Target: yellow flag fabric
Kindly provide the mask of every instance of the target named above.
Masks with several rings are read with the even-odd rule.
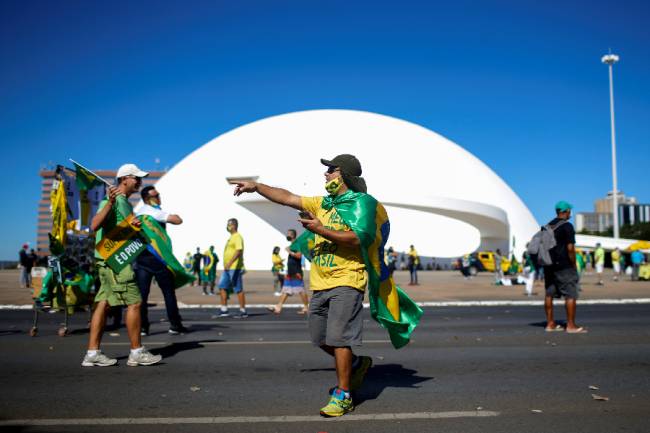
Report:
[[[56,178],[53,183],[50,195],[52,220],[52,227],[51,236],[52,242],[59,245],[51,245],[51,249],[54,254],[58,247],[65,247],[65,241],[67,225],[67,219],[66,198],[65,187],[62,181]]]

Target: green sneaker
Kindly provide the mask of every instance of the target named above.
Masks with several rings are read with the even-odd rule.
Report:
[[[350,388],[353,392],[360,389],[368,370],[372,365],[372,358],[367,356],[359,356],[359,364],[357,368],[353,370],[351,375],[350,382]]]
[[[320,409],[320,415],[326,417],[338,417],[343,415],[354,410],[354,406],[351,397],[341,399],[337,397],[335,391],[330,397],[328,404],[324,407]]]

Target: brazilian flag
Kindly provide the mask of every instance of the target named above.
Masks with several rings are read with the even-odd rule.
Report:
[[[77,163],[73,161],[75,167],[76,177],[76,182],[78,189],[82,191],[86,191],[96,187],[104,184],[101,179],[100,179],[93,173],[81,166]]]
[[[369,278],[368,288],[370,309],[372,318],[388,331],[393,346],[398,349],[409,343],[411,334],[419,322],[423,312],[406,294],[400,287],[396,286],[384,261],[384,250],[390,231],[390,223],[384,206],[369,194],[348,191],[341,195],[323,197],[321,207],[326,210],[334,208],[338,214],[357,236],[360,241],[362,255]],[[291,244],[291,251],[300,251],[307,259],[311,260],[315,237],[314,233],[306,231]]]
[[[151,253],[166,266],[168,270],[172,273],[174,281],[174,287],[179,288],[190,282],[195,280],[194,276],[187,273],[182,265],[175,257],[172,252],[172,247],[171,240],[166,231],[155,219],[148,215],[142,215],[138,217],[142,223],[141,228],[141,233],[145,238],[148,244],[146,249]]]

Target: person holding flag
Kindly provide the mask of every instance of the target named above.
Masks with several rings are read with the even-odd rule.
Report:
[[[174,276],[157,253],[153,246],[149,245],[146,250],[139,254],[134,265],[134,269],[138,286],[142,297],[141,310],[141,336],[149,335],[150,323],[148,319],[148,300],[152,280],[155,279],[162,292],[170,326],[168,333],[174,335],[186,333],[187,329],[183,326],[175,293]],[[183,222],[180,216],[162,210],[160,194],[154,186],[147,186],[141,190],[141,197],[144,204],[137,209],[136,216],[141,217],[148,216],[155,220],[164,231],[167,223],[177,225]]]
[[[101,352],[100,346],[109,307],[123,305],[127,305],[126,324],[131,349],[127,362],[128,366],[152,365],[161,361],[162,357],[149,352],[142,346],[140,333],[141,319],[140,313],[141,297],[131,264],[127,264],[118,272],[112,268],[96,248],[95,260],[101,286],[94,299],[95,303],[90,326],[88,349],[82,363],[83,367],[116,365],[117,360],[108,357]],[[117,186],[108,186],[108,196],[101,201],[98,212],[91,221],[91,229],[96,232],[96,246],[106,245],[107,241],[115,243],[110,237],[114,233],[126,224],[139,229],[142,224],[133,214],[133,210],[127,198],[139,189],[143,179],[148,173],[141,170],[134,164],[123,164],[117,172]]]
[[[324,174],[327,196],[301,197],[286,190],[250,181],[235,181],[235,195],[256,192],[273,202],[301,210],[299,221],[306,230],[292,245],[292,250],[298,250],[312,262],[310,274],[310,287],[313,293],[309,308],[309,325],[312,342],[334,358],[338,385],[330,390],[329,401],[320,411],[321,416],[334,417],[344,415],[354,409],[351,392],[359,389],[372,362],[371,357],[354,355],[351,346],[360,346],[362,333],[362,304],[365,289],[368,285],[371,316],[387,329],[392,343],[397,349],[406,345],[422,314],[422,310],[395,285],[384,261],[384,249],[390,230],[390,224],[384,207],[375,198],[368,194],[360,163],[354,155],[342,154],[331,160],[320,159],[327,169]]]

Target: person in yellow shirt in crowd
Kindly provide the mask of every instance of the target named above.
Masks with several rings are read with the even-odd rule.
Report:
[[[274,296],[280,296],[283,285],[284,279],[283,273],[284,267],[284,261],[280,255],[280,247],[277,246],[273,248],[272,257],[272,271],[274,279]]]
[[[604,285],[603,276],[604,267],[605,263],[605,252],[603,248],[600,243],[596,243],[596,249],[594,253],[594,259],[595,267],[598,279],[598,285]]]
[[[613,280],[618,282],[621,271],[621,265],[620,258],[621,260],[621,255],[620,251],[618,247],[616,247],[614,251],[612,251],[611,256],[613,271],[614,275],[613,276]]]
[[[273,202],[301,210],[299,221],[304,227],[315,235],[310,274],[310,287],[313,293],[309,308],[309,325],[312,343],[334,357],[338,384],[330,390],[328,404],[319,411],[322,416],[331,417],[340,416],[354,409],[351,392],[359,388],[372,362],[371,357],[354,355],[351,346],[361,346],[363,297],[368,280],[359,238],[338,214],[335,206],[323,206],[325,201],[333,201],[349,192],[366,192],[365,182],[361,176],[361,163],[352,155],[339,155],[332,160],[321,159],[321,163],[327,166],[325,177],[325,188],[329,196],[301,197],[286,190],[254,182],[236,182],[235,195],[256,192]]]
[[[410,274],[410,280],[409,285],[418,285],[417,269],[420,263],[419,255],[413,245],[411,245],[408,254],[408,267]]]
[[[224,251],[224,269],[218,285],[220,292],[221,300],[220,317],[229,317],[228,304],[228,296],[232,292],[237,294],[240,306],[239,313],[235,318],[248,318],[246,307],[245,296],[243,289],[243,275],[245,271],[244,264],[244,242],[242,237],[238,230],[238,221],[234,218],[230,218],[227,223],[227,230],[231,235],[226,244]]]

